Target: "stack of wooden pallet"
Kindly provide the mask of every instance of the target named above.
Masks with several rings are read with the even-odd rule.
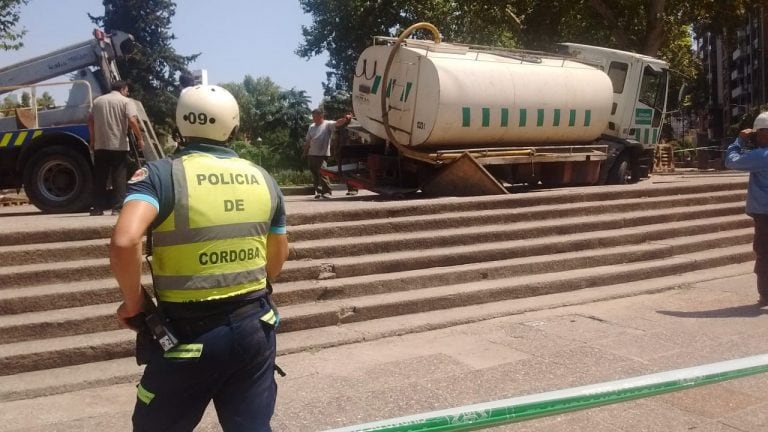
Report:
[[[673,145],[664,143],[662,144],[657,144],[656,146],[653,172],[660,173],[672,173],[675,171],[674,160]]]

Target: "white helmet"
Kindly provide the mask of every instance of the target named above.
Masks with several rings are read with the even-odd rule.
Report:
[[[768,128],[768,112],[763,112],[755,118],[753,126],[753,130]]]
[[[179,97],[176,112],[176,124],[182,137],[189,138],[202,138],[225,143],[231,136],[239,125],[239,107],[231,93],[222,87],[210,85],[198,85],[193,87],[186,88]]]

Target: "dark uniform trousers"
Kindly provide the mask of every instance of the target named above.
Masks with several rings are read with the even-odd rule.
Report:
[[[762,214],[752,214],[754,221],[754,232],[753,249],[756,255],[756,259],[754,271],[757,277],[757,286],[758,292],[763,299],[768,299],[768,215]]]
[[[276,352],[275,328],[259,318],[270,309],[266,299],[260,299],[261,308],[241,317],[236,314],[229,315],[224,324],[216,327],[194,338],[179,337],[182,344],[202,344],[202,352],[199,358],[166,358],[158,345],[153,352],[140,383],[140,387],[153,395],[147,404],[141,397],[137,399],[133,417],[134,431],[192,431],[201,419],[208,404],[213,400],[220,423],[225,432],[271,431],[269,423],[274,411],[277,388],[274,376],[274,364]]]

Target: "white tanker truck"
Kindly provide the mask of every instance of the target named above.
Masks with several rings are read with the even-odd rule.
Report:
[[[604,48],[566,43],[562,55],[445,43],[440,41],[438,31],[428,23],[413,25],[398,38],[379,37],[361,55],[357,63],[352,94],[356,122],[347,129],[335,155],[339,165],[326,168],[325,172],[357,187],[388,195],[399,195],[418,190],[437,195],[472,195],[508,193],[503,183],[561,185],[623,184],[648,176],[665,111],[668,86],[668,63],[648,56]],[[418,28],[432,29],[436,41],[405,39]]]

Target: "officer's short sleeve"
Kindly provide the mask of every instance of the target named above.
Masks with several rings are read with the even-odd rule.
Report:
[[[161,213],[173,204],[167,201],[172,195],[172,191],[166,190],[171,186],[168,181],[164,181],[163,178],[170,178],[171,161],[164,159],[157,161],[151,162],[144,167],[136,171],[128,182],[126,194],[125,203],[135,200],[139,200],[147,202],[151,204]]]

